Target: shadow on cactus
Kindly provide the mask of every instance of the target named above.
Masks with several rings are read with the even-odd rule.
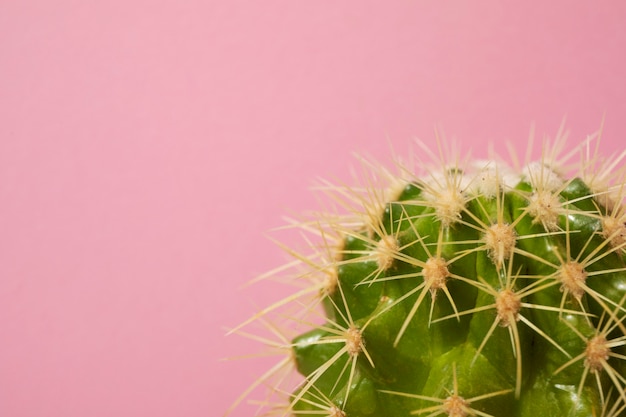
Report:
[[[258,415],[348,417],[421,415],[425,416],[626,417],[626,214],[623,203],[626,171],[618,166],[626,154],[606,159],[595,153],[595,136],[565,153],[561,134],[552,144],[547,140],[539,161],[508,164],[495,155],[487,160],[464,160],[440,145],[436,154],[421,144],[414,166],[399,161],[394,172],[362,159],[365,175],[360,185],[352,187],[320,183],[335,209],[302,221],[291,221],[291,226],[301,231],[310,254],[284,247],[295,261],[267,276],[281,275],[298,288],[293,295],[274,303],[234,330],[284,352],[280,362],[249,388],[238,402],[260,385],[269,385],[269,393],[259,403]],[[244,331],[252,322],[262,323],[276,341]],[[301,333],[291,338],[278,329],[286,321]],[[295,367],[301,378],[288,376]]]

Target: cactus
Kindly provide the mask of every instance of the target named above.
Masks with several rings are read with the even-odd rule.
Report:
[[[369,173],[359,188],[321,184],[340,214],[324,213],[291,224],[302,231],[311,254],[284,247],[296,260],[270,276],[295,268],[289,280],[301,287],[292,295],[266,308],[234,331],[238,331],[256,319],[281,340],[273,342],[250,334],[284,353],[284,358],[249,389],[275,381],[269,396],[260,403],[267,415],[348,417],[421,415],[425,416],[626,417],[626,211],[623,204],[625,171],[617,168],[623,156],[604,159],[591,150],[594,136],[563,156],[562,134],[552,144],[546,140],[540,160],[512,168],[495,155],[488,160],[462,160],[440,144],[438,157],[422,145],[419,153],[429,156],[418,171],[399,161],[397,174],[362,159]],[[287,318],[301,333],[290,339],[276,328],[273,321]],[[302,377],[296,381],[284,374],[292,366]]]

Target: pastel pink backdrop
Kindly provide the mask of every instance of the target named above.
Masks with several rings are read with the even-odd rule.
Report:
[[[220,416],[268,362],[260,360],[221,362],[223,357],[253,353],[261,347],[241,336],[224,337],[225,329],[242,321],[282,290],[269,283],[241,291],[240,285],[286,259],[263,233],[282,224],[282,215],[319,206],[308,188],[317,176],[348,180],[353,151],[389,159],[389,143],[402,152],[416,136],[431,144],[435,125],[479,157],[488,143],[508,139],[523,149],[532,121],[538,133],[555,134],[564,116],[573,142],[582,139],[605,122],[602,149],[606,154],[624,148],[626,131],[625,2],[555,2],[297,1],[39,1],[0,2],[0,416]],[[242,404],[232,415],[251,416],[255,409]]]

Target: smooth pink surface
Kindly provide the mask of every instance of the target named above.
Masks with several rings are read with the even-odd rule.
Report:
[[[284,261],[284,256],[263,234],[282,223],[281,215],[319,207],[307,188],[318,175],[348,179],[353,150],[389,159],[389,143],[402,152],[416,136],[432,144],[436,125],[479,157],[489,141],[512,140],[523,150],[532,121],[538,133],[555,134],[565,115],[573,143],[598,129],[605,116],[602,150],[607,153],[624,148],[626,131],[625,2],[521,2],[219,1],[41,1],[0,2],[0,416],[219,416],[262,369],[255,360],[222,363],[219,358],[256,352],[258,345],[239,336],[224,337],[224,328],[238,324],[283,289],[269,284],[242,291],[238,286]],[[233,415],[252,416],[255,408],[242,405]]]

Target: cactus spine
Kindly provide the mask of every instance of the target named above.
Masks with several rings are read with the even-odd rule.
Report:
[[[622,157],[605,159],[589,154],[589,140],[565,156],[557,157],[561,139],[552,148],[546,143],[542,159],[515,170],[498,159],[460,163],[459,159],[429,158],[440,163],[421,163],[422,173],[402,166],[399,176],[365,161],[364,166],[371,170],[364,187],[338,187],[325,182],[321,185],[347,215],[321,215],[309,221],[293,223],[305,233],[317,236],[310,256],[286,249],[304,269],[295,273],[292,281],[308,285],[254,316],[267,324],[272,313],[311,327],[292,339],[270,344],[286,352],[285,358],[255,385],[279,378],[271,398],[263,402],[268,415],[348,417],[421,415],[425,416],[626,417],[626,215],[623,204],[625,172],[616,168]],[[292,365],[303,378],[292,387],[285,386],[292,379],[277,374]],[[566,164],[573,155],[581,155],[580,165],[574,169]],[[389,184],[378,188],[381,179]]]

